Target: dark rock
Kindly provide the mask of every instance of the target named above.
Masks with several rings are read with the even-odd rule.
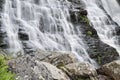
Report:
[[[27,33],[25,33],[19,32],[18,35],[19,35],[19,39],[24,40],[29,40],[29,37]]]
[[[3,5],[5,2],[5,0],[0,0],[0,11],[4,10],[3,9]]]
[[[89,37],[84,38],[86,39],[89,47],[89,50],[88,51],[91,58],[97,61],[98,64],[102,65],[106,63],[108,63],[114,60],[117,60],[119,55],[118,54],[115,49],[106,44],[99,40],[100,39]]]
[[[76,26],[74,27],[75,29],[76,34],[79,35],[79,32],[77,31],[82,31],[83,36],[82,36],[84,40],[83,40],[88,46],[89,47],[88,52],[91,58],[97,61],[98,64],[102,65],[106,63],[110,62],[117,59],[119,55],[118,54],[116,50],[108,45],[102,42],[99,38],[96,31],[92,26],[92,24],[91,26],[87,17],[87,11],[83,8],[86,8],[82,6],[78,6],[78,2],[79,4],[82,3],[82,5],[84,5],[83,3],[78,1],[77,3],[77,0],[71,0],[71,1],[73,5],[75,10],[70,12],[71,18],[72,23]],[[117,29],[117,35],[119,35],[120,33],[120,29]],[[111,24],[110,23],[110,20],[109,23],[106,19],[106,23]],[[113,35],[116,35],[116,33],[113,33]],[[111,21],[112,23],[112,20]],[[81,36],[80,37],[81,39]]]
[[[119,4],[120,6],[120,0],[117,0]]]
[[[0,31],[0,48],[5,49],[7,49],[9,47],[8,44],[7,37],[7,33],[1,30]]]
[[[99,75],[98,78],[100,80],[113,80],[111,79],[107,76],[103,75]]]
[[[116,27],[115,30],[117,35],[120,35],[120,27]]]

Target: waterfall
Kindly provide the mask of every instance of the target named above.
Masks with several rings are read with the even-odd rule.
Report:
[[[119,39],[117,35],[116,36],[116,31],[115,29],[120,26],[117,26],[120,25],[120,7],[116,0],[98,0],[100,1],[96,0],[82,0],[85,4],[86,5],[86,9],[88,12],[88,17],[91,23],[91,24],[94,28],[95,29],[96,29],[98,35],[101,40],[102,41],[107,44],[111,46],[116,49],[116,50],[119,54],[120,56],[120,50]],[[117,22],[118,25],[116,25]]]
[[[71,3],[66,0],[5,0],[4,11],[3,9],[2,18],[2,31],[6,32],[7,36],[5,38],[9,48],[6,49],[11,52],[16,52],[14,53],[21,51],[26,52],[33,51],[39,49],[50,51],[58,51],[74,53],[79,59],[81,61],[88,61],[92,62],[87,52],[87,46],[84,41],[82,37],[83,36],[80,29],[76,26],[73,26],[73,24],[71,22],[69,11],[69,10]]]
[[[120,7],[117,1],[118,0],[101,0],[103,6],[106,11],[117,24],[119,24],[120,27]],[[113,5],[114,5],[114,6],[113,7]]]

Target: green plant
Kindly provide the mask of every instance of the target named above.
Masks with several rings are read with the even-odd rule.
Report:
[[[98,64],[101,64],[101,58],[102,57],[98,56]]]
[[[87,35],[91,36],[93,33],[91,31],[87,31]]]
[[[88,23],[86,24],[89,25],[89,18],[88,20],[87,16],[83,15],[80,15],[80,21]]]
[[[15,75],[8,70],[7,61],[6,59],[9,59],[5,57],[6,56],[0,55],[0,80],[14,80]]]

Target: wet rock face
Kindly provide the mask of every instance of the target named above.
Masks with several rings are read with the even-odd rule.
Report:
[[[2,11],[3,5],[5,2],[5,0],[0,0],[0,11]]]
[[[81,1],[73,0],[75,1],[71,1],[73,9],[70,9],[70,14],[71,20],[73,24],[80,23],[80,22],[88,24],[89,21],[88,21],[87,17],[86,17],[88,13],[87,12],[85,9],[82,8],[84,7],[83,3],[79,2]]]
[[[89,47],[89,50],[88,51],[91,58],[97,61],[98,64],[102,65],[106,63],[108,63],[114,60],[117,60],[119,55],[118,54],[115,49],[104,43],[98,39],[97,38],[89,37],[86,36],[87,43]]]
[[[86,43],[89,47],[88,52],[91,58],[95,60],[96,60],[97,63],[101,65],[106,64],[104,63],[108,63],[114,60],[117,60],[119,55],[118,54],[116,50],[110,46],[102,42],[99,38],[96,31],[92,26],[81,23],[82,24],[81,28],[83,32],[84,36],[82,37],[85,39]]]
[[[5,49],[6,49],[10,46],[8,46],[7,35],[6,31],[1,27],[3,25],[1,19],[1,11],[0,13],[0,48]]]
[[[118,54],[115,49],[104,43],[100,40],[95,29],[92,27],[92,24],[91,26],[87,17],[87,10],[86,12],[84,4],[82,4],[80,3],[83,3],[76,0],[69,0],[71,1],[73,5],[75,10],[74,10],[70,12],[71,18],[72,23],[78,27],[78,30],[79,28],[81,32],[82,31],[84,41],[88,46],[89,47],[88,52],[91,58],[97,61],[98,64],[102,65],[106,63],[110,62],[117,59],[118,58]],[[117,35],[119,35],[119,31],[120,29],[117,29]],[[83,5],[82,6],[78,6],[78,4],[79,4]],[[81,26],[78,26],[79,25]],[[76,32],[77,34],[77,31]]]
[[[118,54],[116,50],[108,45],[102,42],[99,38],[95,29],[92,27],[88,25],[84,24],[83,23],[81,27],[84,35],[85,36],[83,36],[85,40],[87,45],[89,46],[88,52],[91,58],[95,60],[96,60],[97,63],[101,65],[106,64],[104,63],[108,63],[114,60],[117,60],[119,55]]]
[[[5,49],[9,48],[8,47],[8,43],[6,39],[7,35],[7,34],[3,29],[1,26],[3,25],[2,22],[1,18],[2,16],[1,11],[2,13],[4,2],[5,4],[5,0],[0,0],[0,48]]]
[[[119,4],[120,4],[120,0],[117,0]]]

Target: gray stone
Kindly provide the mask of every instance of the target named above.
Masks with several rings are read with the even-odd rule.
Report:
[[[70,80],[68,76],[59,69],[56,67],[48,63],[44,62],[43,62],[36,60],[30,56],[29,55],[25,55],[27,56],[20,57],[16,59],[9,61],[9,66],[10,68],[8,69],[16,74],[16,80]]]
[[[72,63],[78,62],[78,60],[74,54],[70,53],[64,53],[56,52],[52,52],[52,54],[47,57],[43,59],[43,61],[48,62],[58,67],[61,66],[62,66]]]
[[[114,61],[110,63],[104,65],[99,69],[99,73],[100,72],[104,74],[107,75],[111,78],[113,78],[113,80],[120,80],[120,60],[115,60],[117,61]]]
[[[77,62],[79,63],[75,63],[69,64],[60,68],[64,71],[74,80],[76,79],[77,80],[81,78],[84,78],[85,80],[90,78],[90,80],[98,80],[97,77],[97,73],[95,67],[90,64],[86,62]]]

